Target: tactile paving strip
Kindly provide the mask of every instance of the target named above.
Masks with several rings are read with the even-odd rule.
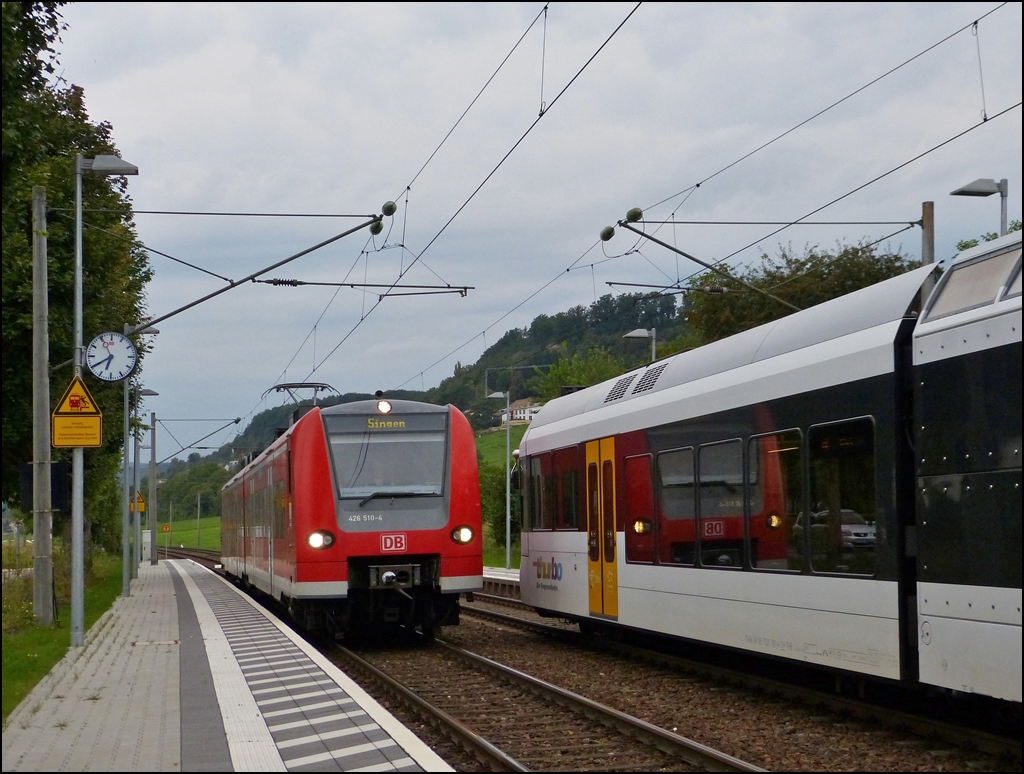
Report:
[[[423,770],[390,735],[344,690],[294,643],[246,600],[216,577],[196,568],[188,568],[188,574],[209,605],[221,628],[286,768],[295,771],[419,771]]]

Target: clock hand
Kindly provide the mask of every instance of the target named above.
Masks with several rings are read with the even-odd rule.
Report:
[[[97,368],[102,367],[107,370],[109,370],[111,364],[113,359],[113,355],[114,354],[110,353],[107,358],[97,364]]]

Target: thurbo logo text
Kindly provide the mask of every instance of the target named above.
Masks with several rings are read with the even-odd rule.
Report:
[[[531,563],[536,568],[537,578],[548,580],[562,580],[563,574],[562,564],[555,562],[554,558],[547,562],[539,558]]]

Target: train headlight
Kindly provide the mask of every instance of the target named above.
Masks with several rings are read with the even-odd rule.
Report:
[[[378,400],[377,407],[378,411],[383,414],[389,413],[392,409],[392,405],[389,401],[385,400]]]
[[[777,529],[781,527],[783,523],[782,517],[775,513],[770,513],[766,518],[766,526],[771,529]]]
[[[646,519],[639,519],[634,522],[633,527],[635,534],[650,534],[653,530],[653,525],[651,521]]]
[[[307,542],[310,547],[316,549],[326,549],[333,545],[335,541],[333,534],[327,531],[317,531],[310,534],[307,539]]]
[[[461,526],[454,529],[451,534],[452,540],[457,543],[462,544],[467,544],[473,540],[474,534],[472,528],[465,526]]]

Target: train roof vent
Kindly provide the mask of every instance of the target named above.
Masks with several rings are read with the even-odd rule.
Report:
[[[632,391],[632,394],[636,394],[653,389],[660,375],[664,371],[669,363],[665,362],[653,368],[648,369],[639,381]]]
[[[637,374],[631,374],[618,380],[608,394],[604,401],[606,403],[619,399],[624,395]]]

